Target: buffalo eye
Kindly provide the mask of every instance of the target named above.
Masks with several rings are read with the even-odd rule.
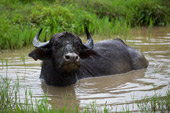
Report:
[[[74,46],[76,49],[80,49],[81,47],[81,43],[80,42],[76,42],[75,41]]]
[[[55,47],[53,48],[58,48],[62,46],[62,45],[59,41],[55,41],[53,45]]]

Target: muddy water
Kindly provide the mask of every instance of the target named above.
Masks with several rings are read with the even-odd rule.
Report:
[[[60,108],[66,105],[73,110],[77,106],[82,109],[91,103],[96,102],[98,106],[102,109],[107,104],[109,108],[113,111],[117,111],[121,110],[128,105],[128,109],[132,111],[138,109],[134,101],[142,99],[145,96],[151,96],[156,93],[160,93],[163,97],[170,85],[170,28],[154,28],[150,31],[146,28],[141,28],[139,29],[132,29],[131,32],[126,41],[127,44],[143,52],[146,57],[149,61],[149,68],[145,69],[134,71],[122,74],[95,78],[89,78],[81,80],[75,84],[67,87],[55,87],[46,85],[43,81],[39,79],[41,61],[35,61],[26,55],[34,48],[29,48],[20,50],[6,51],[0,51],[0,74],[3,76],[9,75],[7,76],[13,81],[10,83],[14,84],[18,76],[20,83],[20,97],[22,101],[25,97],[24,96],[25,92],[24,91],[26,88],[31,90],[34,98],[41,99],[44,94],[48,91],[48,98],[51,104],[53,103],[52,107]],[[21,60],[21,56],[25,55],[26,60],[25,63]],[[95,40],[100,40],[99,38]]]

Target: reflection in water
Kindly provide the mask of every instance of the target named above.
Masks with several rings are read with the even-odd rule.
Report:
[[[137,88],[141,86],[139,84],[137,80],[137,79],[142,78],[144,77],[145,73],[146,70],[144,68],[143,70],[133,71],[123,74],[116,75],[105,77],[90,78],[82,80],[78,83],[77,82],[75,90],[77,95],[78,100],[80,100],[80,107],[84,107],[93,102],[94,101],[98,104],[102,104],[104,105],[107,101],[107,105],[118,105],[125,101],[124,99],[126,98],[126,102],[131,100],[132,92],[133,94],[135,90],[140,90]]]
[[[42,79],[42,84],[41,86],[44,92],[44,93],[48,93],[48,97],[50,97],[50,100],[49,100],[52,106],[52,107],[57,108],[64,108],[62,107],[66,106],[71,109],[75,109],[75,106],[78,106],[78,101],[76,100],[76,96],[74,88],[74,85],[72,85],[64,87],[56,87],[47,85]]]
[[[67,87],[57,87],[49,86],[39,79],[40,71],[41,67],[40,66],[41,61],[36,62],[31,59],[27,57],[27,54],[34,48],[25,49],[21,50],[3,51],[0,54],[0,74],[3,76],[9,75],[8,76],[12,81],[12,85],[16,80],[18,75],[20,82],[20,95],[21,101],[24,97],[24,88],[30,89],[33,93],[33,97],[41,99],[44,93],[48,92],[48,95],[50,103],[53,103],[52,107],[59,108],[64,107],[66,104],[69,108],[73,109],[77,106],[82,109],[91,103],[95,101],[101,108],[105,106],[105,103],[113,109],[113,111],[120,110],[128,104],[130,110],[135,110],[136,106],[134,101],[142,99],[142,97],[146,96],[152,96],[155,92],[160,92],[164,96],[170,84],[170,28],[154,28],[150,31],[146,28],[141,29],[132,29],[132,35],[127,38],[126,43],[143,52],[149,61],[149,67],[146,69],[128,72],[123,74],[107,76],[103,77],[89,78],[81,80],[75,84]],[[22,54],[26,56],[26,67],[23,63],[20,57]],[[95,40],[100,40],[99,38]],[[8,61],[6,65],[7,59]]]

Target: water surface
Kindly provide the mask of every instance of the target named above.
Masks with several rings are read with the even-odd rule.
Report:
[[[121,110],[128,105],[131,111],[136,110],[135,100],[141,100],[145,96],[151,96],[156,93],[160,93],[163,97],[169,88],[170,84],[170,28],[163,28],[157,27],[150,30],[147,28],[133,29],[125,42],[135,48],[143,52],[149,62],[149,67],[146,69],[139,70],[126,73],[102,77],[82,79],[75,84],[65,87],[55,87],[46,85],[43,81],[39,79],[40,72],[41,68],[41,61],[35,61],[27,56],[29,52],[34,49],[33,47],[27,48],[20,50],[10,50],[0,51],[0,74],[3,76],[8,76],[11,80],[12,85],[14,84],[18,76],[20,83],[20,95],[21,101],[24,97],[25,89],[30,89],[33,93],[33,98],[41,99],[44,94],[48,91],[48,98],[50,103],[54,103],[52,107],[60,108],[66,105],[73,110],[77,104],[81,110],[82,109],[91,103],[96,102],[101,109],[104,108],[105,104],[113,111],[117,111]],[[24,55],[26,59],[25,65],[21,58]],[[98,38],[97,41],[102,39]]]

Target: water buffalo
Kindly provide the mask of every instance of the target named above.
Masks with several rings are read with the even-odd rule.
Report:
[[[134,70],[145,68],[148,66],[148,62],[141,52],[140,52],[133,48],[126,45],[121,39],[107,40],[101,41],[94,44],[90,34],[87,28],[85,28],[86,33],[87,37],[87,43],[83,44],[81,40],[78,36],[74,34],[69,32],[65,32],[56,34],[51,37],[50,41],[44,42],[40,42],[38,39],[42,29],[38,32],[33,41],[33,44],[36,49],[32,51],[29,55],[31,57],[35,60],[39,59],[43,61],[42,64],[41,73],[40,78],[44,79],[45,81],[48,85],[59,86],[65,86],[70,85],[76,83],[77,80],[88,77],[95,77],[107,75],[111,75],[115,74],[124,73],[129,71]]]

